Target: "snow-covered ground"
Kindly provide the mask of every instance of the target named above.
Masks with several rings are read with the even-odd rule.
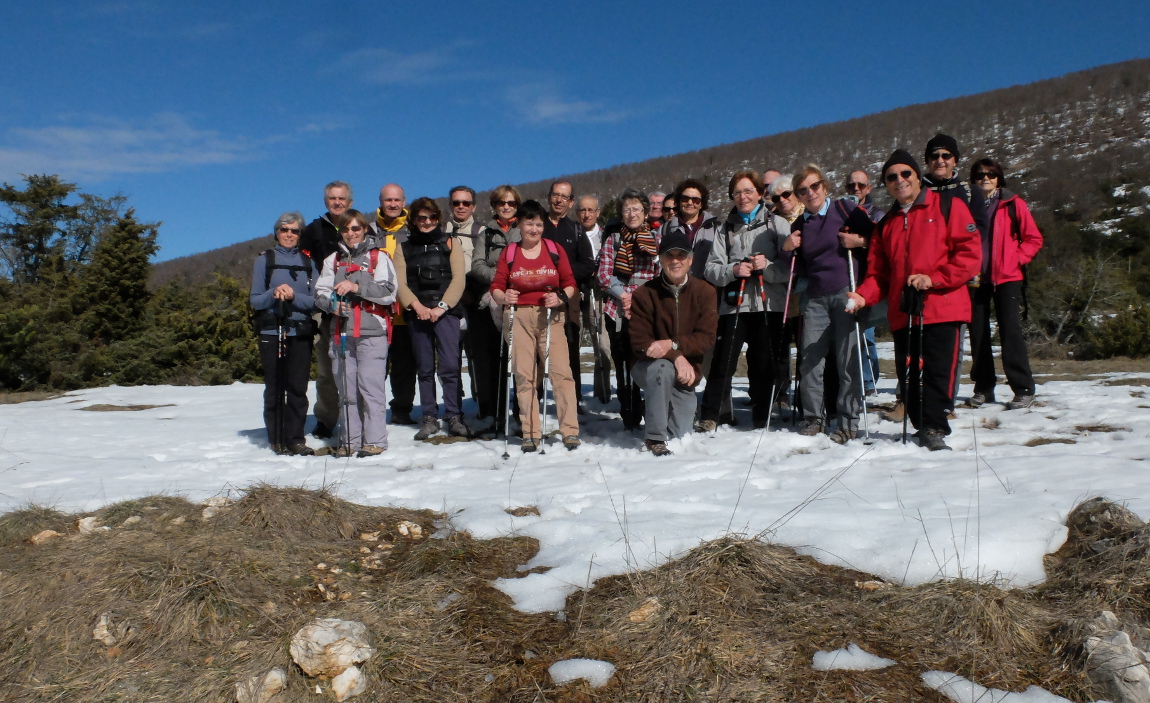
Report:
[[[1081,500],[1099,494],[1128,503],[1136,513],[1150,515],[1150,410],[1136,375],[1115,374],[1083,382],[1049,382],[1039,387],[1039,404],[1027,411],[1005,411],[1001,405],[961,411],[949,441],[956,451],[933,453],[898,441],[900,426],[870,414],[871,447],[857,441],[838,447],[825,436],[800,437],[787,422],[765,433],[749,430],[749,412],[740,402],[746,384],[736,378],[736,403],[743,425],[670,443],[676,455],[660,459],[640,450],[641,436],[623,432],[617,418],[591,401],[593,413],[583,418],[583,447],[571,453],[554,443],[544,455],[522,455],[513,441],[510,461],[502,461],[503,442],[481,441],[434,445],[413,441],[414,428],[391,426],[390,450],[372,459],[280,457],[269,451],[260,419],[262,386],[105,388],[75,392],[54,400],[0,406],[0,513],[33,503],[76,512],[155,493],[177,494],[196,502],[262,481],[288,486],[330,486],[350,501],[444,511],[455,526],[482,538],[521,533],[538,539],[542,548],[527,567],[550,566],[551,570],[497,583],[525,611],[561,610],[566,595],[600,577],[652,567],[726,532],[760,534],[828,563],[840,564],[908,584],[960,575],[1027,585],[1043,579],[1041,556],[1061,545],[1064,515]],[[165,406],[141,411],[83,412],[93,404]],[[504,509],[536,505],[540,516],[514,517]],[[883,381],[881,400],[891,400],[892,381]],[[1036,439],[1072,442],[1025,446]]]

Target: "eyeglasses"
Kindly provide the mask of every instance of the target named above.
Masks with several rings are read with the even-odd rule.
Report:
[[[898,181],[900,177],[903,180],[909,181],[914,172],[909,169],[887,173],[884,177],[885,182],[893,184]]]
[[[357,225],[353,225],[346,228],[345,231],[355,233],[363,232],[365,229],[364,227]]]
[[[417,222],[439,222],[439,217],[435,215],[428,215],[420,214],[415,217]]]
[[[493,204],[497,207],[518,207],[519,203],[514,200],[498,200]]]
[[[806,197],[808,194],[812,194],[820,190],[823,184],[822,179],[807,186],[797,188],[794,192],[800,197]]]
[[[733,190],[732,197],[737,197],[741,196],[746,197],[753,197],[758,195],[758,191],[753,188],[748,188],[734,191]]]
[[[772,202],[776,204],[780,202],[784,199],[788,199],[794,195],[793,191],[784,191],[784,192],[770,196]]]
[[[986,179],[997,179],[998,177],[997,173],[986,171],[980,171],[973,174],[972,180],[976,181]]]
[[[950,160],[956,158],[952,153],[944,151],[936,151],[929,156],[929,160],[933,161],[940,160]]]
[[[564,194],[556,193],[550,193],[549,195],[550,199],[555,200],[564,200],[568,201],[573,200],[573,196]]]
[[[701,205],[703,201],[702,197],[692,196],[683,195],[678,197],[677,202],[681,204],[692,203],[697,205]],[[663,207],[668,207],[665,203]]]
[[[847,182],[846,187],[846,191],[856,191],[865,189],[869,187],[869,183],[855,182]]]
[[[625,215],[643,214],[645,210],[641,207],[627,207],[622,209],[622,213]]]
[[[597,208],[580,208],[577,213],[584,214],[595,213],[601,211]]]
[[[277,232],[281,233],[285,233],[300,234],[301,230],[299,227],[294,228],[285,226],[281,226],[277,228]]]
[[[452,200],[451,203],[452,207],[462,207],[466,206],[469,207],[474,205],[474,201],[468,200],[469,201],[457,200]]]

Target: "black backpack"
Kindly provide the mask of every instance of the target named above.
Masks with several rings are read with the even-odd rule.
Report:
[[[261,255],[265,260],[265,273],[264,278],[265,290],[269,290],[273,270],[285,270],[290,272],[293,280],[298,280],[298,274],[301,270],[307,274],[309,288],[312,284],[313,272],[313,267],[309,265],[280,265],[276,261],[274,248],[270,248]],[[280,321],[277,309],[281,306],[277,306],[259,311],[253,317],[254,334],[259,335],[262,329],[279,326]],[[311,325],[311,321],[309,317],[306,321],[293,321],[289,319],[284,322],[285,326],[297,328],[297,334],[307,334]],[[290,318],[290,313],[284,316]]]

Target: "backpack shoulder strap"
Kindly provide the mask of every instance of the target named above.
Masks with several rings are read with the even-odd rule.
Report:
[[[378,262],[380,248],[373,248],[369,254],[369,268],[368,270],[373,276]]]
[[[552,240],[548,239],[544,239],[546,246],[554,265],[558,268],[559,262],[559,256],[557,244]]]
[[[274,248],[270,248],[265,251],[263,255],[265,259],[265,290],[270,289],[270,281],[275,262]]]
[[[506,248],[508,260],[508,272],[512,269],[516,259],[518,251],[518,243],[512,242],[507,244]]]
[[[1020,223],[1015,200],[1016,199],[1012,198],[1005,203],[1011,224],[1011,234],[1015,240],[1021,242],[1021,238]]]

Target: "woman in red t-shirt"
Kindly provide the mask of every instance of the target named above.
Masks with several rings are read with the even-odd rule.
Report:
[[[522,451],[536,452],[542,439],[539,421],[537,394],[537,373],[543,356],[549,357],[549,372],[564,446],[573,451],[580,443],[574,380],[568,356],[564,325],[567,300],[575,294],[576,285],[570,265],[563,248],[550,241],[543,241],[544,220],[548,215],[538,202],[530,200],[522,204],[516,214],[522,240],[517,244],[511,244],[501,253],[491,287],[492,300],[505,307],[504,330],[508,324],[510,305],[516,308],[512,337],[512,361],[523,436]],[[548,325],[550,323],[550,349],[545,349]]]

